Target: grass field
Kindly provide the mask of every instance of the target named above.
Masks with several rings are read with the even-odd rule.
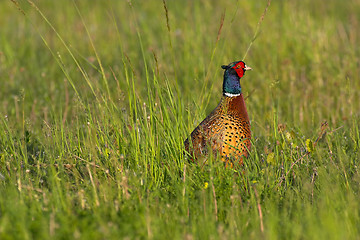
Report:
[[[221,97],[223,71],[219,66],[243,58],[268,1],[166,1],[166,11],[162,1],[33,1],[0,1],[0,239],[360,239],[360,130],[360,1],[310,1],[273,1],[245,61],[252,68],[241,81],[253,132],[253,148],[243,167],[226,170],[219,159],[208,159],[208,166],[189,165],[183,154],[183,141],[197,125],[218,103]]]

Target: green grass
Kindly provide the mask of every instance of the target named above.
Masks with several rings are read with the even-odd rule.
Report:
[[[0,1],[0,175],[0,239],[304,239],[358,239],[360,235],[360,175],[359,171],[360,147],[360,90],[360,1],[273,1],[262,24],[260,32],[244,61],[255,70],[247,73],[242,83],[253,132],[253,146],[250,156],[241,169],[227,169],[216,159],[209,159],[209,164],[202,167],[187,163],[183,155],[183,141],[196,126],[217,104],[221,96],[222,72],[220,65],[243,58],[267,1],[166,1],[167,13],[161,1],[82,1],[36,1],[36,7],[23,0],[16,5],[10,1]],[[218,37],[222,16],[225,20]]]

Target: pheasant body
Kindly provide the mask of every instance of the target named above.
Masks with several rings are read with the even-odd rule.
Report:
[[[244,157],[247,157],[251,146],[251,133],[249,119],[240,85],[240,78],[244,75],[245,71],[252,68],[247,67],[243,61],[231,63],[227,66],[222,66],[225,70],[223,88],[223,97],[218,105],[194,130],[189,138],[185,140],[185,150],[189,153],[192,160],[195,161],[199,160],[201,156],[205,156],[209,154],[208,150],[211,150],[214,155],[221,155],[221,159],[225,162],[227,166],[241,165]]]

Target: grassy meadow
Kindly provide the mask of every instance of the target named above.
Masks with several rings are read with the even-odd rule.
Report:
[[[189,1],[158,0],[144,1],[69,1],[0,1],[0,239],[360,239],[360,233],[360,100],[360,0],[340,1],[287,1],[273,0],[244,62],[253,68],[241,81],[251,122],[253,146],[249,157],[241,168],[228,169],[217,159],[210,157],[206,166],[189,164],[183,154],[183,141],[219,102],[222,92],[222,65],[243,59],[268,1]]]

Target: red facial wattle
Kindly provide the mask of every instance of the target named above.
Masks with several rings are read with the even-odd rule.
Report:
[[[239,77],[239,78],[243,77],[244,73],[245,63],[241,61],[239,62],[234,66],[232,67],[236,72]]]

